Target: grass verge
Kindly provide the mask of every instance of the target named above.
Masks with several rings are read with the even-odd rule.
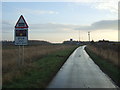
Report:
[[[64,49],[66,50],[60,50],[54,53],[50,54],[46,56],[41,59],[37,60],[36,61],[32,63],[32,69],[31,67],[29,68],[21,68],[21,72],[25,74],[20,78],[19,79],[15,79],[11,82],[3,84],[3,88],[46,88],[49,83],[61,67],[67,59],[72,52],[77,48],[77,46],[73,46],[75,47]]]
[[[108,75],[116,84],[117,85],[120,87],[120,69],[114,65],[114,64],[103,58],[97,55],[90,50],[86,47],[85,49],[88,54],[92,59],[100,68],[100,69]]]

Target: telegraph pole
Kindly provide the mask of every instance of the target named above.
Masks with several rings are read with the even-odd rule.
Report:
[[[79,31],[79,43],[80,41],[80,29]]]
[[[88,32],[88,36],[89,42],[90,44],[90,32]]]

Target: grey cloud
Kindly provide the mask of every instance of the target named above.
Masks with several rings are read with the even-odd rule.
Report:
[[[74,25],[72,24],[60,24],[54,23],[40,24],[32,24],[31,23],[30,28],[36,30],[34,31],[47,32],[70,32],[66,30],[118,30],[118,20],[101,20],[103,21],[99,21],[94,23],[89,26]]]
[[[49,23],[45,24],[31,24],[30,27],[31,30],[34,29],[34,31],[45,32],[58,32],[56,33],[63,32],[70,32],[70,29],[74,29],[73,30],[78,27],[80,27],[78,25],[66,24],[60,24],[52,23]],[[66,30],[65,31],[65,29],[66,29]]]
[[[2,23],[4,25],[11,25],[10,22],[3,20]]]
[[[70,24],[63,24],[53,23],[39,24],[29,24],[30,30],[30,32],[35,33],[60,33],[71,32],[69,33],[76,32],[73,30],[111,30],[109,29],[114,30],[118,30],[118,21],[116,20],[102,20],[104,21],[99,21],[94,23],[89,26],[85,26]],[[6,21],[3,21],[2,24],[2,28],[3,32],[9,32],[7,33],[12,32],[14,31],[14,24],[10,23]]]
[[[104,21],[99,21],[94,23],[89,26],[81,26],[78,28],[75,29],[78,30],[104,30],[102,29],[106,30],[104,29],[109,30],[111,29],[114,30],[112,29],[117,30],[118,28],[118,20],[102,20]]]
[[[9,33],[13,31],[14,27],[14,25],[8,21],[3,20],[2,23],[2,32],[5,33]]]
[[[65,28],[72,28],[74,26],[75,27],[77,25],[67,24],[60,24],[52,23],[49,23],[45,24],[31,24],[31,26],[29,27],[36,29],[40,28],[43,29],[52,29]]]

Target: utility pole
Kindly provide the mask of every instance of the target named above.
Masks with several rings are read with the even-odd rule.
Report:
[[[79,31],[79,43],[80,41],[80,29]]]
[[[89,42],[90,44],[90,32],[88,32],[88,36]]]

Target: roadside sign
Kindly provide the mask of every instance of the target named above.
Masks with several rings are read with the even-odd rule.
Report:
[[[28,45],[28,26],[23,16],[21,15],[15,26],[15,31],[14,35],[15,39],[15,45]]]
[[[23,16],[21,15],[15,26],[15,28],[28,28],[28,26]]]

